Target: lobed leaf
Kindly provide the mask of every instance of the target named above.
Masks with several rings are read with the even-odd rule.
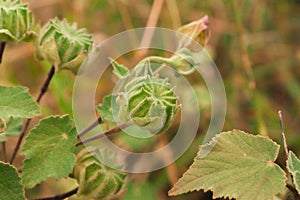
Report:
[[[196,190],[212,190],[214,198],[223,197],[235,198],[241,200],[259,200],[270,199],[275,195],[284,190],[286,177],[284,171],[274,162],[277,157],[280,146],[268,138],[257,135],[251,135],[238,130],[228,132],[224,132],[218,135],[208,144],[202,146],[198,154],[190,168],[179,180],[169,192],[170,197]],[[200,154],[201,150],[212,150],[204,157],[200,158]]]
[[[110,59],[111,61],[111,63],[113,67],[113,71],[119,78],[123,78],[126,77],[129,73],[129,71],[127,67],[123,65],[118,63],[112,59]]]
[[[113,107],[116,103],[115,104],[116,99],[116,95],[108,95],[104,97],[103,102],[103,103],[98,105],[97,108],[97,110],[103,120],[109,121],[111,122],[115,122],[113,114],[113,112],[112,105]]]
[[[1,162],[0,163],[0,199],[3,200],[25,200],[25,195],[23,186],[21,184],[21,180],[16,169],[12,166],[8,164]]]
[[[31,118],[36,116],[40,114],[40,109],[38,105],[34,99],[30,96],[28,92],[28,88],[20,86],[0,86],[0,118],[4,119],[8,119],[9,117],[22,118]]]
[[[67,177],[71,173],[76,160],[75,155],[72,153],[74,149],[76,141],[76,131],[72,120],[67,116],[51,116],[40,121],[39,125],[32,129],[26,138],[25,143],[22,149],[21,154],[26,156],[23,169],[22,178],[22,182],[27,188],[31,188],[43,181],[51,177],[58,179]]]

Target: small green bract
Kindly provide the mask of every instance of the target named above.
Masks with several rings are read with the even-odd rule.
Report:
[[[71,70],[76,75],[80,66],[86,57],[92,46],[93,42],[92,35],[86,33],[85,29],[77,29],[77,25],[75,22],[71,25],[65,20],[60,21],[59,19],[55,18],[45,25],[41,30],[38,36],[36,43],[36,50],[35,55],[38,60],[46,60],[59,69],[66,69]]]
[[[28,9],[28,4],[22,4],[21,5],[20,0],[12,1],[6,1],[0,0],[0,41],[11,41],[15,42],[24,41],[30,41],[36,35],[34,31],[32,31],[33,18],[31,13]]]

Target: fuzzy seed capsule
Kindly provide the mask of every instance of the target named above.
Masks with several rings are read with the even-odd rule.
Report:
[[[110,162],[117,163],[114,157],[106,151],[100,151],[99,149],[91,148],[84,148],[77,156],[77,160],[73,172],[74,177],[78,180],[79,188],[77,194],[79,198],[83,199],[104,200],[110,199],[119,194],[122,190],[127,175],[119,171],[106,166],[100,162],[97,158],[97,156],[104,156],[103,160],[104,159],[111,159]]]
[[[124,86],[123,91],[119,93],[116,102],[119,106],[119,110],[118,117],[122,122],[132,122],[141,127],[148,130],[152,133],[157,133],[161,132],[165,130],[169,127],[178,111],[180,106],[179,105],[178,100],[171,85],[167,79],[162,79],[157,76],[149,74],[145,74],[140,76],[136,76],[130,79]],[[138,73],[142,74],[140,68]]]
[[[36,44],[36,50],[35,55],[38,60],[46,60],[59,69],[66,69],[71,70],[76,75],[80,66],[86,57],[92,46],[93,42],[92,35],[86,33],[84,29],[77,29],[77,25],[75,22],[71,25],[65,20],[60,21],[59,19],[55,18],[48,23],[43,27],[42,27],[37,39]]]
[[[11,41],[15,42],[24,41],[29,41],[34,38],[36,34],[35,33],[32,29],[33,20],[31,12],[28,9],[28,4],[21,4],[19,0],[12,1],[8,1],[0,0],[0,41]]]

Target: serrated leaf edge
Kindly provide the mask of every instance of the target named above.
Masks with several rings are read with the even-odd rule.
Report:
[[[201,150],[201,148],[213,145],[214,146],[217,142],[219,137],[221,137],[221,135],[226,135],[232,133],[240,132],[245,134],[250,135],[257,138],[263,138],[268,140],[275,144],[277,147],[275,157],[272,161],[273,163],[277,158],[279,153],[280,145],[268,137],[260,135],[255,135],[238,129],[234,129],[231,131],[222,132],[213,137],[209,142],[203,145],[200,145],[199,150],[196,157],[193,159],[193,163],[192,164],[184,173],[181,178],[178,179],[177,183],[183,178],[184,174],[188,172],[195,164],[195,162],[199,155]],[[197,191],[201,191],[202,190],[205,192],[212,191],[212,192],[216,190],[216,188],[214,187],[210,187],[207,189],[201,188],[193,190],[189,190],[180,194],[185,194],[189,192]],[[230,194],[225,194],[222,196],[216,196],[213,192],[213,198],[223,198],[221,197],[228,198],[237,198]],[[168,196],[178,196],[173,194],[172,195],[172,190],[176,184],[168,191]],[[287,181],[287,177],[285,176],[285,182]],[[279,165],[278,167],[281,169]]]

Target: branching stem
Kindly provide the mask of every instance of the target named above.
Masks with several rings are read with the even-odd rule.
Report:
[[[111,129],[104,132],[98,134],[86,139],[81,141],[76,144],[76,147],[92,141],[93,141],[103,138],[105,136],[106,136],[119,132],[123,129],[129,126],[130,125],[125,123],[123,124],[118,125]]]
[[[101,117],[97,117],[99,118],[91,124],[86,128],[79,133],[78,133],[77,137],[79,138],[83,136],[97,126],[102,123],[103,123],[103,122]]]
[[[55,73],[55,68],[56,67],[52,66],[48,74],[47,78],[44,82],[40,90],[40,92],[36,100],[37,102],[38,103],[39,103],[46,92],[49,86],[50,82],[52,79]],[[12,157],[10,161],[10,164],[12,164],[20,147],[23,140],[30,124],[31,120],[32,119],[27,119],[24,125],[19,138],[17,142],[17,144],[14,150]]]

